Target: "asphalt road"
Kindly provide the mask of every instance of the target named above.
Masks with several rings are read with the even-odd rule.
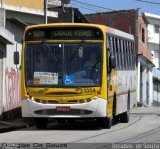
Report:
[[[152,108],[154,107],[149,108],[141,107],[143,108],[139,108],[133,109],[131,110],[130,119],[129,123],[118,123],[114,125],[113,125],[111,129],[103,129],[96,125],[98,124],[94,121],[78,121],[77,123],[73,124],[59,124],[55,122],[51,123],[48,124],[48,128],[45,130],[38,130],[35,126],[25,129],[0,134],[0,143],[160,143],[160,108]]]

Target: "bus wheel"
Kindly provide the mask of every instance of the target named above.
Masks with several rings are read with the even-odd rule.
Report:
[[[36,127],[39,129],[45,129],[47,127],[48,119],[46,118],[37,118],[35,121]]]
[[[120,119],[119,115],[115,116],[113,118],[114,125],[115,124],[119,123]]]
[[[120,117],[120,122],[124,123],[128,123],[129,121],[129,111],[127,109],[127,111],[121,114]]]
[[[110,129],[112,125],[112,118],[111,117],[107,118],[108,117],[101,119],[100,118],[100,123],[103,128]]]

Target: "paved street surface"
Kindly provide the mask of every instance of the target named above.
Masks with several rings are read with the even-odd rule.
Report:
[[[160,108],[152,107],[142,107],[138,108],[135,108],[131,110],[130,121],[129,123],[120,123],[116,124],[110,129],[103,129],[95,124],[97,124],[97,123],[93,121],[89,121],[87,122],[81,121],[74,124],[59,124],[55,122],[49,124],[47,129],[45,130],[39,130],[34,126],[16,131],[8,132],[0,134],[0,143],[141,143],[160,143]]]

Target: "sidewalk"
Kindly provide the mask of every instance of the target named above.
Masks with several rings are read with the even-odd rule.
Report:
[[[140,114],[147,115],[145,114],[152,115],[159,115],[160,117],[160,107],[157,107],[150,106],[146,107],[135,107],[130,110],[130,114]]]
[[[23,128],[27,128],[35,124],[34,123],[33,121],[32,121],[20,119],[17,119],[11,122],[12,121],[1,121],[0,119],[0,133],[9,132],[10,131],[17,130]]]

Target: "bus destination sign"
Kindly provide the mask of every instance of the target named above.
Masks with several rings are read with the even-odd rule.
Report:
[[[55,37],[86,37],[91,38],[93,36],[93,32],[92,31],[88,29],[89,30],[73,30],[75,31],[71,30],[56,30],[50,33],[52,33],[52,35],[50,36]]]
[[[25,40],[56,40],[84,40],[102,40],[103,38],[102,34],[103,35],[101,30],[97,28],[87,28],[85,27],[77,28],[73,27],[75,28],[47,28],[35,29],[29,30],[26,34]]]

